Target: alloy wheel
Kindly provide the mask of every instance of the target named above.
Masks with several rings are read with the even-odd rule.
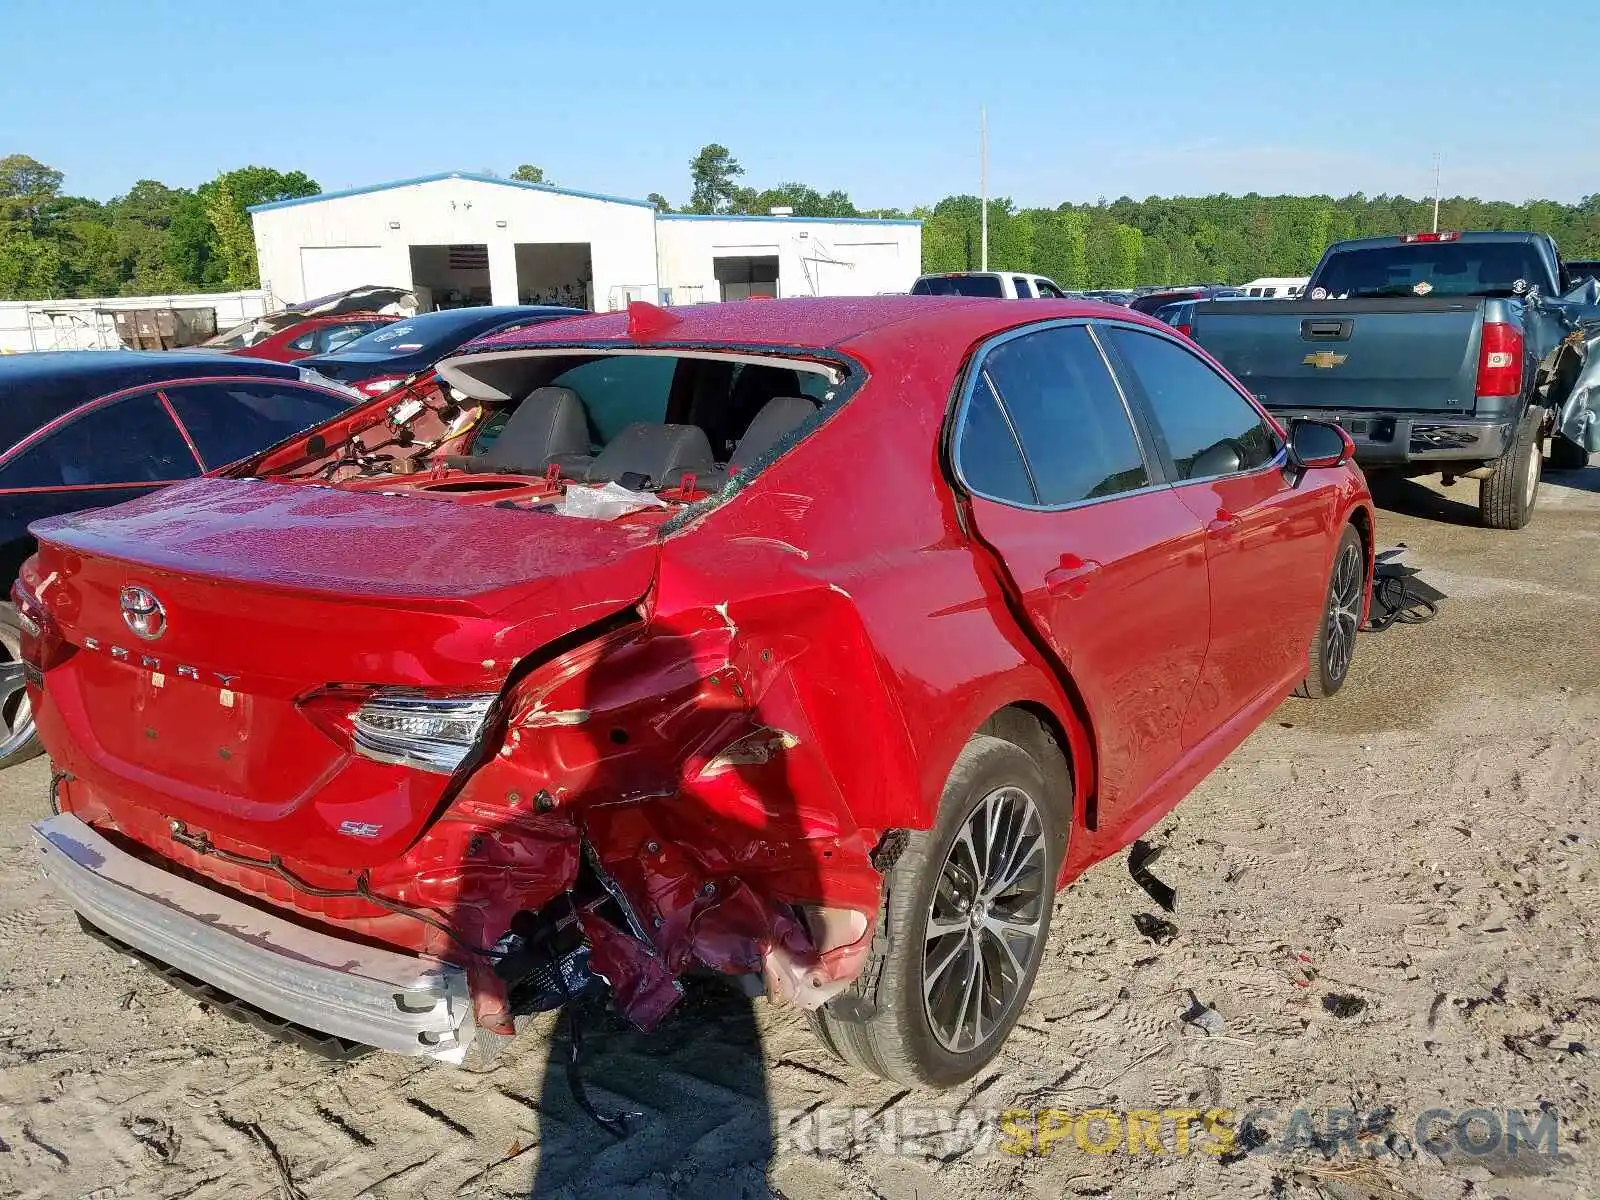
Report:
[[[1363,576],[1361,551],[1356,545],[1345,545],[1336,564],[1330,591],[1325,644],[1327,670],[1331,680],[1342,680],[1350,665],[1361,609]]]
[[[1525,500],[1527,509],[1531,510],[1535,503],[1542,474],[1543,452],[1541,440],[1535,437],[1531,450],[1531,460],[1529,466]]]
[[[1020,999],[1039,946],[1042,925],[1052,893],[1052,881],[1045,878],[1047,855],[1043,820],[1034,799],[1020,787],[1008,784],[989,793],[967,818],[945,859],[928,912],[923,957],[923,990],[925,1011],[934,1037],[950,1052],[969,1052],[984,1044],[1001,1028]]]
[[[33,737],[34,729],[30,701],[26,692],[19,641],[10,629],[0,629],[0,763],[22,750]]]

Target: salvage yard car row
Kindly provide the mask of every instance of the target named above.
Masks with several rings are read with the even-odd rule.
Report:
[[[1382,440],[1347,412],[1362,386],[1286,414],[1268,371],[1292,340],[1315,387],[1321,354],[1344,355],[1379,407],[1405,392],[1384,370],[1422,370],[1387,338],[1442,319],[1471,363],[1407,430],[1476,430],[1493,497],[1526,488],[1526,425],[1539,413],[1536,442],[1593,427],[1551,383],[1590,371],[1578,337],[1552,344],[1542,320],[1584,328],[1583,297],[1428,300],[1411,275],[1408,301],[1197,302],[1193,339],[1136,310],[1039,294],[1025,301],[954,294],[730,304],[571,317],[558,309],[435,351],[407,319],[374,332],[363,400],[319,376],[297,386],[339,402],[329,419],[213,470],[175,407],[176,381],[151,389],[193,454],[188,480],[113,508],[69,512],[35,523],[14,595],[26,702],[53,762],[52,815],[35,826],[43,870],[101,935],[267,1013],[330,1037],[454,1063],[495,1049],[520,1017],[599,991],[644,1030],[678,1003],[684,976],[707,969],[808,1011],[824,1045],[854,1067],[907,1084],[952,1086],[994,1058],[1021,1012],[1044,950],[1056,891],[1152,827],[1291,693],[1325,698],[1344,684],[1368,609],[1380,531],[1358,460]],[[1206,329],[1248,319],[1266,331],[1211,359]],[[1506,454],[1522,457],[1511,491],[1493,473]]]
[[[229,468],[115,508],[45,520],[16,590],[34,718],[55,765],[54,814],[36,829],[45,871],[92,926],[131,948],[293,1022],[365,1044],[459,1062],[477,1036],[510,1034],[514,1015],[556,1005],[549,963],[574,990],[609,980],[617,1007],[648,1029],[677,1001],[683,973],[710,967],[808,1009],[837,1053],[875,1074],[943,1086],[968,1077],[997,1052],[1027,997],[1057,888],[1143,831],[1239,743],[1290,690],[1331,694],[1347,673],[1372,564],[1373,513],[1345,434],[1312,421],[1284,431],[1180,337],[1145,316],[1086,303],[887,297],[658,309],[549,322],[485,338],[439,365],[443,385],[378,398]],[[585,519],[601,491],[620,504]]]

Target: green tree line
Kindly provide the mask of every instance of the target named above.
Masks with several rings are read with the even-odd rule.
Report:
[[[1432,200],[1357,193],[1346,197],[1233,196],[1121,198],[1113,202],[1019,209],[1003,198],[989,202],[989,263],[992,268],[1032,271],[1049,276],[1065,289],[1128,288],[1142,285],[1199,282],[1241,283],[1263,276],[1308,275],[1329,243],[1350,238],[1425,231],[1432,227]],[[1454,196],[1440,202],[1439,229],[1528,230],[1552,234],[1566,258],[1600,258],[1600,193],[1572,205],[1543,200],[1518,205]],[[980,201],[976,196],[954,196],[912,214],[923,218],[922,258],[924,271],[976,269],[981,256]]]
[[[1330,241],[1429,229],[1432,201],[1357,193],[1347,196],[1232,196],[1121,198],[1110,202],[1019,208],[1006,198],[989,201],[989,263],[992,268],[1038,272],[1070,290],[1187,282],[1240,283],[1257,277],[1307,275]],[[318,194],[321,187],[304,173],[250,165],[225,172],[194,189],[172,188],[153,180],[138,180],[126,194],[104,202],[64,194],[62,173],[24,154],[0,157],[0,299],[56,298],[230,290],[260,286],[248,205]],[[980,199],[959,194],[913,210],[858,209],[843,190],[823,192],[797,181],[758,188],[743,183],[744,169],[727,148],[713,142],[690,160],[690,198],[681,212],[761,215],[782,206],[803,217],[877,216],[921,218],[923,271],[976,269],[980,261]],[[1542,199],[1519,205],[1453,196],[1440,204],[1441,229],[1527,229],[1551,234],[1569,258],[1600,258],[1600,193],[1570,205]],[[511,176],[532,182],[546,181],[542,168],[524,163]],[[663,195],[652,192],[650,200],[662,211],[674,211]]]
[[[124,194],[105,202],[62,193],[63,174],[24,154],[0,156],[0,299],[66,298],[236,290],[260,285],[248,205],[320,193],[320,186],[302,172],[250,166],[227,171],[195,189],[171,188],[155,180],[139,180]]]

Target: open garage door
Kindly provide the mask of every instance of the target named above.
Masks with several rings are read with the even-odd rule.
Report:
[[[720,299],[724,301],[744,300],[754,296],[777,298],[779,294],[779,258],[776,254],[758,255],[717,256],[713,258],[714,273],[720,289]]]
[[[594,310],[591,243],[580,243],[519,243],[515,245],[518,303],[560,305]]]
[[[410,251],[413,290],[417,296],[419,312],[491,304],[491,287],[487,245],[480,244],[412,245]]]
[[[346,246],[324,247],[304,246],[300,251],[303,298],[314,298],[348,290],[365,285],[404,284],[388,277],[387,256],[381,246]]]

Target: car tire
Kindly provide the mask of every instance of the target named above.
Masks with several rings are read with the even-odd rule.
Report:
[[[1015,742],[979,733],[963,748],[948,778],[933,829],[909,833],[884,878],[884,900],[867,965],[852,987],[811,1016],[813,1028],[829,1052],[866,1071],[908,1086],[950,1087],[972,1077],[997,1055],[1022,1011],[1044,953],[1072,808],[1072,787],[1052,792],[1039,762]],[[984,835],[998,819],[1001,830],[992,842]]]
[[[1521,529],[1528,524],[1535,506],[1543,461],[1540,435],[1544,414],[1542,409],[1531,408],[1519,423],[1511,444],[1502,455],[1490,464],[1491,474],[1481,481],[1479,503],[1481,524],[1486,528],[1510,530]]]
[[[1330,697],[1339,691],[1347,678],[1360,623],[1367,582],[1366,551],[1359,532],[1351,525],[1346,525],[1337,546],[1321,619],[1312,637],[1309,652],[1309,672],[1294,694],[1303,698],[1318,699]]]
[[[1584,470],[1589,464],[1589,451],[1583,446],[1558,433],[1551,440],[1549,451],[1549,464],[1552,469],[1565,471]]]
[[[19,614],[11,603],[0,603],[0,770],[22,763],[42,754],[42,748],[34,734],[29,703],[20,675],[21,653],[20,649],[21,631]]]

